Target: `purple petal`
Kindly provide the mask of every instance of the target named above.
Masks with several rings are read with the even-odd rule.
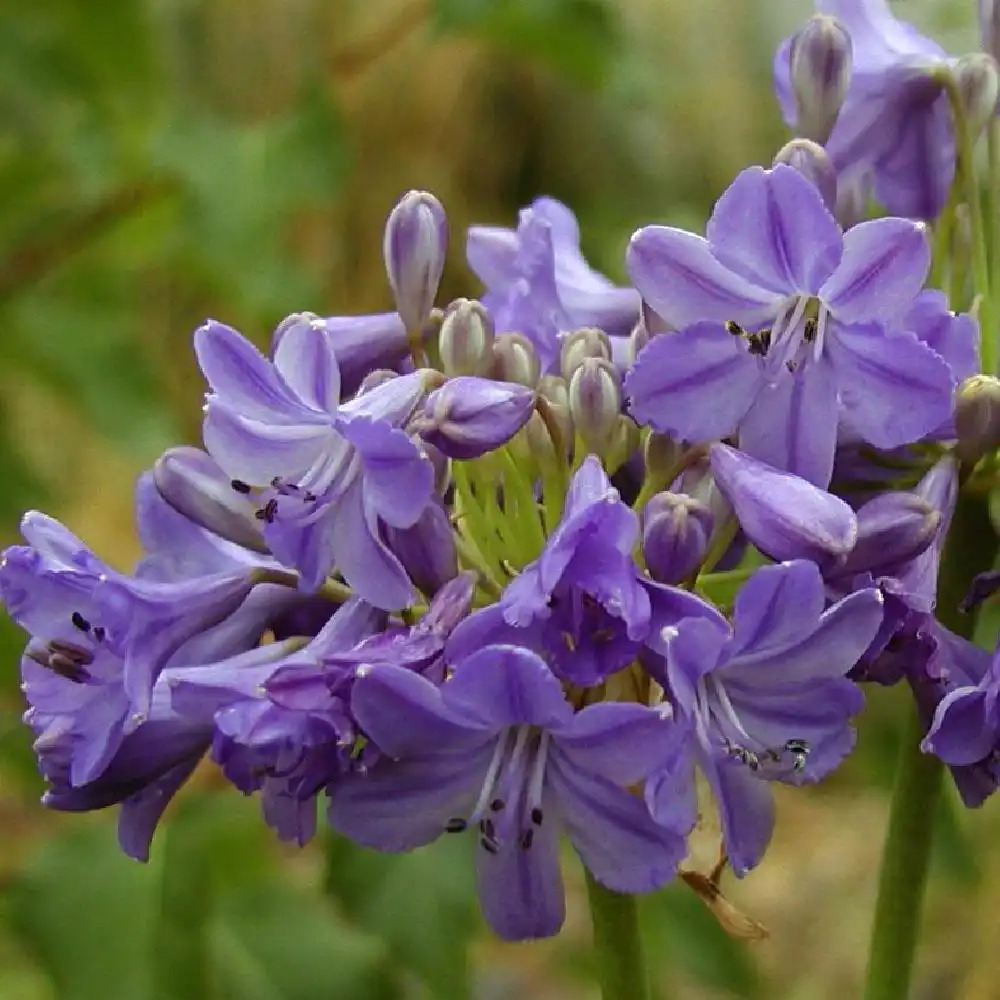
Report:
[[[927,289],[919,294],[899,325],[904,329],[913,331],[920,340],[945,359],[951,369],[953,378],[958,382],[979,372],[979,349],[980,333],[978,323],[971,315],[964,313],[956,315],[949,307],[946,295],[937,289]]]
[[[476,868],[478,892],[483,915],[493,930],[504,940],[517,941],[554,936],[559,931],[565,918],[565,897],[559,864],[558,838],[554,823],[550,822],[534,829],[530,848],[524,849],[514,837],[502,841],[495,853],[482,849],[476,851]]]
[[[820,290],[820,296],[840,323],[849,324],[879,320],[893,324],[911,305],[926,279],[930,264],[930,250],[925,226],[905,219],[885,218],[860,223],[844,234],[844,252],[841,264]]]
[[[706,231],[712,253],[721,264],[756,285],[781,294],[796,292],[814,294],[840,263],[842,251],[842,233],[815,187],[792,167],[779,165],[768,171],[756,165],[741,172],[717,202]]]
[[[572,718],[573,712],[564,695],[562,686],[542,659],[528,650],[515,646],[491,646],[472,654],[458,664],[452,678],[442,689],[443,701],[449,711],[473,724],[498,730],[504,727],[526,724],[547,728],[558,727]]]
[[[759,367],[749,354],[743,340],[728,333],[724,327],[710,323],[697,323],[677,333],[659,335],[641,352],[623,385],[630,411],[637,421],[686,440],[697,441],[725,436],[734,430],[762,392],[767,393]]]
[[[732,320],[751,328],[775,317],[781,297],[744,279],[717,260],[707,240],[683,230],[660,226],[647,226],[633,235],[626,256],[628,272],[644,300],[673,328],[680,329],[706,320],[721,323]]]
[[[953,381],[947,362],[909,333],[886,334],[880,325],[837,327],[835,334],[828,339],[828,353],[836,374],[846,418],[851,428],[875,447],[889,449],[917,440],[947,420],[952,412]]]
[[[675,706],[685,715],[689,715],[695,711],[697,702],[697,685],[700,678],[715,669],[719,662],[730,632],[711,619],[698,617],[681,620],[678,625],[666,628],[660,635],[657,644],[666,661],[666,675],[658,679],[668,691]]]
[[[328,332],[340,373],[342,394],[354,393],[366,375],[375,369],[393,367],[408,355],[410,349],[404,325],[396,312],[378,314],[338,317],[325,317],[319,320]],[[279,326],[275,332],[271,348],[276,349],[287,327]]]
[[[332,336],[319,320],[311,321],[304,318],[285,329],[274,350],[274,366],[285,382],[300,398],[313,408],[332,414],[336,412],[340,399],[340,375]]]
[[[331,786],[328,818],[334,828],[361,845],[389,852],[406,851],[434,840],[444,832],[449,819],[469,815],[476,801],[492,755],[493,745],[488,743],[474,752],[462,751],[396,761],[383,760],[368,772],[351,774]]]
[[[316,417],[296,396],[267,359],[248,341],[230,327],[210,320],[195,332],[194,345],[199,364],[214,392],[222,398],[226,404],[247,417],[267,422],[308,420]]]
[[[554,743],[577,767],[619,786],[631,785],[642,780],[652,771],[660,769],[678,755],[683,731],[674,721],[668,705],[655,709],[636,704],[603,702],[592,705],[575,714],[569,724],[554,733]]]
[[[518,261],[518,240],[516,232],[510,228],[478,225],[473,225],[468,228],[466,244],[466,258],[471,269],[484,284],[491,289],[510,285],[516,282],[519,276]]]
[[[869,71],[883,67],[890,62],[908,56],[922,56],[925,60],[946,58],[946,53],[939,45],[923,35],[912,25],[895,17],[886,0],[817,0],[816,11],[837,17],[851,34],[854,47],[856,68]]]
[[[822,359],[815,363],[809,360],[793,375],[780,374],[778,381],[761,389],[740,427],[739,443],[742,450],[777,469],[786,470],[821,488],[828,486],[831,480],[837,435],[837,387],[830,366]]]
[[[150,844],[159,821],[176,792],[192,773],[200,758],[194,757],[175,766],[138,792],[126,799],[121,806],[118,822],[118,840],[123,853],[138,861],[148,861]]]
[[[490,733],[474,718],[465,720],[444,703],[440,689],[421,676],[403,668],[387,664],[359,667],[351,698],[351,708],[363,730],[391,758],[403,758],[432,754],[438,751],[469,751],[489,741]]]
[[[559,816],[584,864],[598,882],[617,892],[634,893],[651,891],[669,882],[686,852],[685,832],[663,827],[653,820],[642,798],[576,765],[573,760],[554,748],[547,771]]]
[[[993,752],[998,742],[998,733],[995,697],[991,699],[986,692],[978,688],[963,687],[950,693],[939,703],[931,726],[922,744],[925,751],[933,753],[946,763],[953,765],[971,765],[985,759]]]

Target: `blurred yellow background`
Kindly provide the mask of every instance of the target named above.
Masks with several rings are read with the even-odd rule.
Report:
[[[746,163],[767,163],[787,136],[769,89],[772,50],[812,9],[807,0],[105,0],[50,0],[0,9],[0,513],[3,542],[14,542],[19,510],[38,506],[59,517],[115,565],[129,566],[139,552],[131,524],[131,481],[171,443],[198,441],[202,384],[190,350],[190,333],[208,315],[232,324],[262,344],[284,314],[302,309],[329,315],[390,309],[381,256],[381,225],[397,197],[411,186],[435,191],[449,211],[453,245],[441,300],[479,291],[463,260],[463,231],[470,222],[513,223],[518,207],[545,192],[569,202],[581,220],[585,250],[595,265],[621,281],[624,244],[637,225],[655,221],[698,227],[731,177]],[[568,1000],[595,996],[586,976],[589,931],[576,871],[566,934],[542,945],[512,946],[489,940],[474,919],[467,861],[441,850],[402,866],[333,845],[339,871],[378,872],[370,883],[337,882],[323,899],[324,848],[295,852],[273,845],[252,804],[244,802],[207,768],[184,796],[146,869],[117,856],[111,817],[56,816],[43,810],[16,682],[21,636],[4,621],[0,675],[0,998],[11,1000],[193,998]],[[729,940],[687,888],[674,886],[644,907],[651,964],[664,997],[843,1000],[859,990],[903,692],[874,692],[855,758],[820,790],[781,790],[776,841],[759,871],[724,890],[739,908],[768,927],[770,939],[750,945]],[[991,850],[1000,832],[995,803],[969,817],[950,798],[942,816],[918,981],[921,1000],[1000,997],[1000,855]],[[895,6],[959,53],[975,46],[975,0],[905,0]],[[707,818],[693,860],[703,871],[712,865],[717,839]],[[476,935],[471,968],[460,956],[469,932]]]

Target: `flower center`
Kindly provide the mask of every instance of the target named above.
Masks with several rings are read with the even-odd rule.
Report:
[[[769,327],[748,331],[732,320],[725,324],[729,333],[746,339],[748,352],[761,359],[761,365],[768,374],[776,377],[783,369],[794,374],[806,360],[818,361],[822,354],[829,313],[820,299],[811,296],[797,295],[791,297],[779,308],[774,323]]]

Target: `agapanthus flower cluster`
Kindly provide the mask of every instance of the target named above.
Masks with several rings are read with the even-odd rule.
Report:
[[[132,575],[111,569],[56,520],[30,512],[0,565],[0,597],[30,638],[22,663],[28,722],[53,809],[88,810],[119,804],[122,849],[143,860],[165,807],[205,756],[244,794],[259,794],[264,818],[280,838],[305,845],[322,817],[340,834],[381,851],[408,851],[444,836],[473,837],[481,907],[496,933],[511,940],[555,934],[565,918],[559,847],[564,836],[595,881],[621,894],[653,891],[676,876],[699,816],[698,782],[711,789],[729,866],[741,877],[762,862],[776,821],[771,784],[810,785],[831,773],[851,751],[866,684],[908,681],[926,725],[925,749],[950,765],[966,803],[979,804],[1000,781],[1000,662],[945,628],[936,616],[938,571],[959,489],[1000,445],[996,383],[978,372],[978,323],[927,284],[932,255],[926,222],[941,209],[954,175],[953,111],[942,89],[956,62],[889,14],[883,0],[828,2],[776,56],[779,97],[803,134],[766,166],[747,166],[718,198],[704,234],[653,224],[633,235],[624,264],[633,287],[619,287],[586,262],[574,213],[550,197],[522,209],[516,228],[474,226],[466,236],[467,261],[486,289],[436,307],[450,236],[443,206],[428,192],[408,192],[389,215],[383,241],[394,311],[359,317],[294,313],[279,324],[265,350],[223,322],[209,319],[193,335],[206,386],[202,446],[170,449],[137,484],[136,519],[146,554]],[[898,215],[847,221],[843,202],[859,183]]]

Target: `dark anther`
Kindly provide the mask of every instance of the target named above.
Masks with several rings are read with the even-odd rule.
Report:
[[[542,824],[543,820],[543,810],[539,807],[534,807],[531,811],[530,816],[532,823],[539,827]]]
[[[305,491],[302,496],[303,503],[314,503],[317,499],[317,495],[309,491]]]
[[[70,661],[81,666],[91,664],[94,658],[92,653],[88,650],[67,642],[60,640],[51,640],[48,644],[48,648],[51,654],[61,656]]]
[[[808,741],[800,738],[794,738],[786,741],[783,748],[786,752],[793,753],[809,753],[810,749],[810,745]]]
[[[47,667],[62,677],[75,683],[83,683],[91,676],[83,665],[58,653],[52,653],[48,658]]]
[[[452,818],[446,824],[445,829],[447,833],[459,833],[464,832],[467,828],[467,822],[461,818]]]
[[[803,338],[806,343],[812,343],[815,339],[817,332],[817,321],[811,318],[805,321],[803,332]]]
[[[232,479],[230,484],[232,489],[237,492],[243,494],[249,494],[251,491],[251,486],[242,480]]]
[[[500,798],[496,798],[490,803],[490,807],[491,811],[497,812],[502,811],[505,807],[505,801]]]
[[[83,632],[90,632],[91,628],[91,624],[77,611],[74,611],[71,616],[71,622],[76,628]]]
[[[499,844],[494,840],[483,837],[480,841],[481,846],[489,853],[496,855],[499,851]]]
[[[487,818],[482,820],[480,823],[480,830],[488,839],[495,839],[495,829],[493,821]]]
[[[529,828],[524,831],[520,840],[520,845],[522,849],[527,850],[532,846],[534,834],[534,829]]]
[[[748,348],[750,354],[763,357],[767,355],[769,349],[771,344],[771,330],[766,328],[758,332],[747,334]]]
[[[788,360],[786,363],[786,367],[789,372],[793,374],[797,369],[798,366],[796,361],[792,360]]]
[[[726,330],[733,336],[744,336],[746,332],[741,326],[734,321],[730,320],[725,323]]]
[[[106,631],[105,627],[97,625],[99,626],[93,626],[92,633],[93,637],[99,642],[103,642],[106,637]]]
[[[274,522],[278,504],[276,498],[270,498],[264,506],[255,512],[255,517],[260,520],[270,523]]]

